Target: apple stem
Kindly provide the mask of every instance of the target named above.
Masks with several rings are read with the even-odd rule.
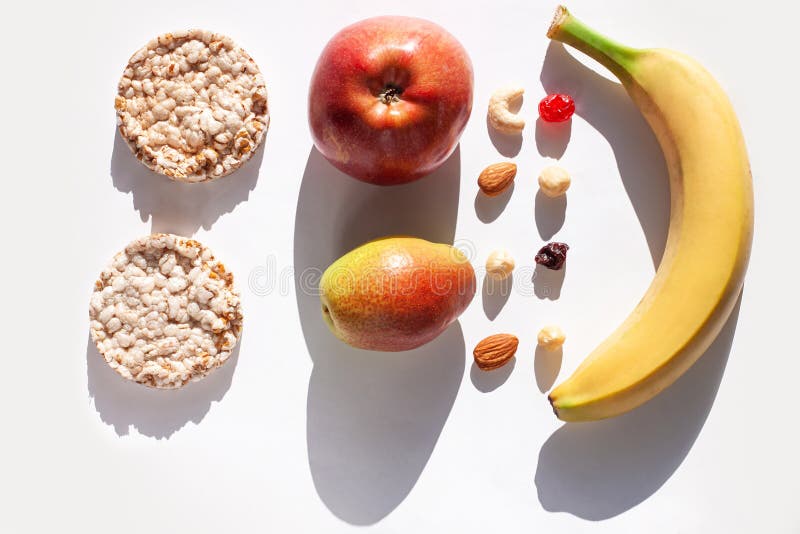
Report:
[[[379,96],[380,99],[384,104],[389,105],[400,101],[399,95],[403,93],[403,89],[395,86],[389,85],[385,89]]]

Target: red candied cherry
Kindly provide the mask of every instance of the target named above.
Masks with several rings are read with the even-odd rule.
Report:
[[[541,118],[547,122],[563,122],[569,120],[575,112],[575,103],[571,96],[565,94],[555,93],[547,96],[539,102],[539,113]]]

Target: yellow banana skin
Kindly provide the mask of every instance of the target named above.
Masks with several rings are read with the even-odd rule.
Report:
[[[749,258],[753,228],[753,200],[750,167],[740,126],[727,96],[714,79],[695,59],[666,49],[632,49],[601,36],[573,17],[564,7],[559,7],[547,36],[573,46],[599,61],[617,76],[654,131],[665,155],[670,178],[671,214],[665,253],[650,288],[628,318],[584,360],[571,377],[553,389],[548,397],[556,415],[564,421],[589,421],[620,415],[648,401],[671,384],[699,358],[715,338],[731,312],[741,290]]]

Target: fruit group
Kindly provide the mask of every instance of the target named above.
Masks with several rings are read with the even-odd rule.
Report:
[[[322,52],[312,77],[309,94],[309,121],[314,143],[323,156],[340,170],[360,180],[381,185],[399,184],[415,180],[432,172],[444,163],[454,150],[471,113],[473,94],[473,73],[470,59],[461,44],[443,28],[429,21],[409,17],[385,16],[363,20],[345,28],[333,37]]]
[[[369,242],[342,256],[325,271],[320,282],[322,314],[331,331],[344,342],[358,348],[382,351],[400,351],[413,349],[434,339],[466,309],[476,292],[476,280],[472,266],[462,252],[450,245],[433,243],[422,239],[410,237],[388,237]]]
[[[564,7],[560,7],[547,35],[583,51],[611,70],[620,80],[649,123],[666,155],[670,179],[671,215],[665,253],[650,288],[626,321],[581,364],[571,377],[551,391],[550,401],[557,416],[566,421],[584,421],[614,416],[639,406],[670,385],[702,355],[721,329],[734,306],[742,286],[748,262],[753,230],[752,180],[743,136],[728,98],[711,75],[692,58],[666,49],[634,49],[612,42],[579,22]]]
[[[540,116],[545,122],[563,122],[569,120],[575,112],[575,104],[573,99],[569,95],[556,93],[548,95],[540,101],[538,108]]]

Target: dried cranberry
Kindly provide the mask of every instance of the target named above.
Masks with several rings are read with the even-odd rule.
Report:
[[[539,113],[541,118],[547,122],[563,122],[569,120],[575,112],[575,104],[573,99],[569,95],[556,93],[547,96],[539,102]]]
[[[560,270],[563,266],[566,260],[567,252],[569,247],[566,243],[551,242],[540,249],[535,257],[535,262],[549,269],[556,270]]]

